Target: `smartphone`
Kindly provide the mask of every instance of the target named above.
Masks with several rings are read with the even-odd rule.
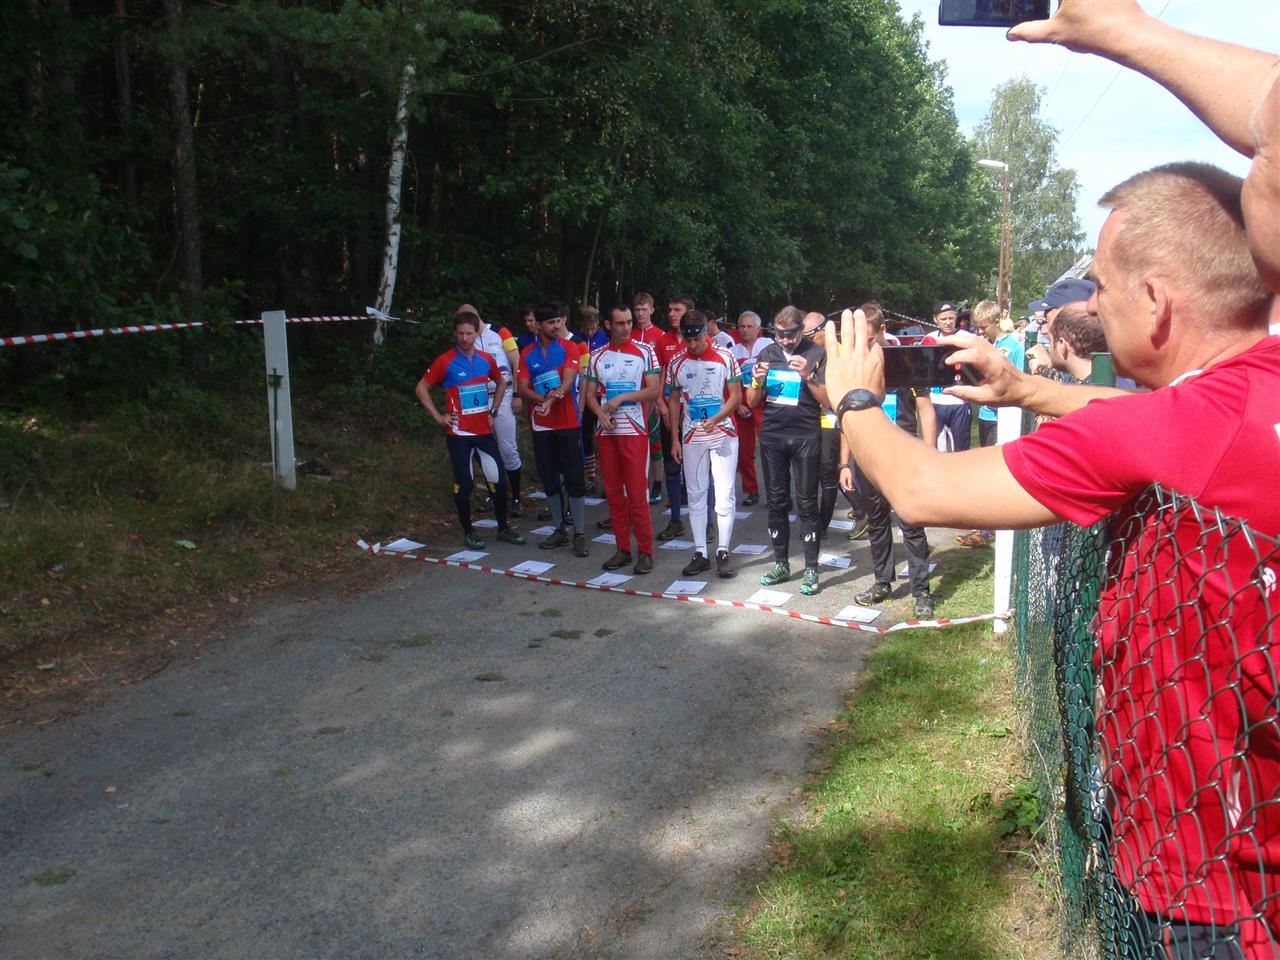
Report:
[[[1045,19],[1049,17],[1049,0],[939,0],[938,24],[944,26],[991,26],[1008,28],[1028,20]]]
[[[966,364],[946,364],[944,358],[958,351],[956,347],[936,345],[914,345],[910,346],[883,346],[885,387],[889,390],[908,387],[943,387],[968,384],[975,385],[982,379],[976,369]]]

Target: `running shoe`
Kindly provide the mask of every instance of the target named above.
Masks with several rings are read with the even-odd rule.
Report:
[[[808,567],[803,571],[802,582],[800,587],[800,591],[803,595],[810,596],[817,595],[820,591],[818,572],[816,568]]]
[[[660,484],[655,482],[651,487],[648,499],[650,504],[656,504],[661,502],[663,497],[662,489]]]
[[[559,527],[549,536],[539,543],[539,548],[546,550],[553,549],[567,545],[571,542],[567,533],[563,527]]]
[[[736,576],[736,572],[731,568],[729,552],[727,549],[720,549],[716,555],[716,572],[719,577],[724,578],[732,578]]]
[[[914,608],[915,619],[920,620],[928,620],[933,618],[934,614],[934,609],[931,596],[916,596]]]
[[[632,572],[638,575],[643,575],[652,572],[654,566],[652,555],[641,552],[638,556],[637,561]]]
[[[573,553],[578,557],[588,557],[590,553],[587,541],[585,534],[576,534],[573,538]]]
[[[974,530],[968,534],[958,536],[955,538],[956,542],[966,547],[974,548],[988,546],[991,544],[994,538],[990,532]]]
[[[596,525],[598,530],[612,530],[613,526],[611,517],[606,517],[597,521]]]
[[[632,556],[631,552],[622,550],[617,550],[611,557],[602,564],[602,568],[606,571],[614,571],[619,569],[632,563]]]
[[[743,505],[747,507],[757,505],[759,502],[759,495],[756,493],[747,493],[742,501]]]
[[[707,557],[701,552],[696,552],[690,561],[682,570],[682,576],[692,576],[701,573],[710,569],[711,564]]]
[[[788,562],[776,562],[771,570],[760,576],[759,583],[763,586],[773,586],[787,581],[791,575]]]
[[[503,542],[514,545],[523,545],[527,542],[525,537],[515,528],[509,526],[499,530],[496,535],[496,539]]]
[[[510,504],[509,513],[510,516],[516,518],[523,518],[523,507],[522,500],[518,497],[512,499]]]
[[[853,526],[847,536],[847,540],[865,540],[869,539],[869,522],[864,516],[853,520]]]
[[[876,606],[889,599],[891,591],[890,584],[875,583],[871,588],[862,593],[855,595],[854,602],[861,606],[867,607]]]
[[[669,541],[685,535],[685,528],[682,522],[673,520],[672,519],[664,529],[657,534],[657,538],[662,541]]]
[[[550,506],[545,506],[539,510],[536,516],[538,521],[546,521],[550,520],[552,515]]]
[[[486,545],[485,541],[475,532],[471,531],[466,533],[464,537],[464,544],[467,549],[478,550],[484,549]]]

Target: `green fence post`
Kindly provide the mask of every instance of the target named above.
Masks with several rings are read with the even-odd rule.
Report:
[[[1116,380],[1112,356],[1107,352],[1095,353],[1091,354],[1092,362],[1091,384],[1102,386],[1115,386]]]

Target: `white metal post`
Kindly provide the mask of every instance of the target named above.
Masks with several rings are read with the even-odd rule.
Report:
[[[273,472],[280,484],[286,489],[296,489],[296,479],[286,325],[286,313],[282,311],[270,311],[262,314],[270,434],[271,438]]]
[[[1013,530],[996,530],[995,537],[994,582],[993,613],[998,617],[1002,617],[1011,610],[1014,536]],[[1021,434],[1022,410],[1017,407],[1005,407],[997,409],[997,445],[1017,438]],[[998,619],[992,624],[996,633],[1004,633],[1007,629],[1007,621]]]

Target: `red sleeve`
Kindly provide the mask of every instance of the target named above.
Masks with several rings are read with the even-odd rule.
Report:
[[[434,360],[422,379],[430,386],[437,386],[444,381],[448,366],[448,354],[442,354]]]
[[[1161,440],[1176,436],[1177,419],[1166,419],[1170,415],[1158,394],[1097,400],[1063,418],[1043,424],[1035,432],[1001,446],[1006,464],[1021,488],[1054,513],[1080,525],[1091,525],[1122,506],[1156,480],[1153,463],[1161,457]]]

